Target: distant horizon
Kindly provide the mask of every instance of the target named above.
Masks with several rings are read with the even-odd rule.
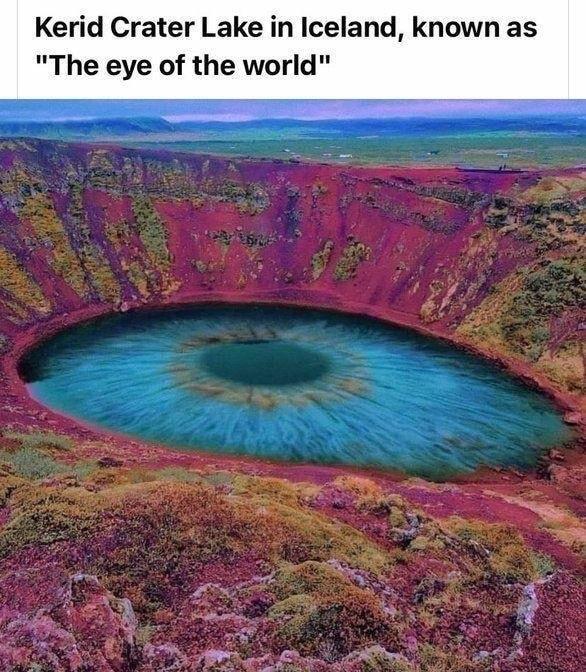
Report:
[[[196,122],[236,123],[275,120],[287,120],[304,122],[341,120],[458,119],[490,118],[501,119],[555,116],[586,117],[586,101],[582,100],[9,100],[0,102],[0,122],[24,122],[58,123],[107,119],[162,118],[170,123]]]

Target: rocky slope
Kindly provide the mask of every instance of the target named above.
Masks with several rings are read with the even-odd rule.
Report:
[[[259,298],[365,310],[425,327],[438,334],[457,334],[534,363],[563,388],[579,392],[584,378],[577,332],[584,309],[584,268],[579,256],[583,253],[585,173],[578,169],[555,174],[468,172],[451,169],[365,169],[224,159],[26,140],[4,142],[0,149],[0,215],[3,225],[0,234],[0,329],[4,350],[22,333],[75,311],[125,309],[132,305],[213,299],[250,300]]]
[[[103,313],[197,301],[264,301],[311,305],[370,314],[444,337],[493,357],[549,392],[580,427],[585,364],[579,330],[584,321],[584,244],[586,176],[580,169],[538,173],[465,172],[454,169],[345,168],[289,162],[239,160],[28,140],[7,140],[0,144],[0,590],[0,671],[243,670],[273,672],[578,671],[585,652],[581,630],[584,471],[579,439],[572,450],[555,451],[535,474],[485,472],[464,483],[440,485],[336,467],[293,466],[178,452],[88,430],[45,409],[29,398],[17,372],[18,357],[35,341],[65,325]]]

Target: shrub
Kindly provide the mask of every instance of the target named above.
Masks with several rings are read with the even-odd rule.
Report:
[[[503,334],[513,347],[535,361],[541,356],[549,340],[549,319],[560,315],[568,310],[575,310],[586,306],[586,263],[574,258],[567,258],[549,262],[524,275],[522,288],[513,297],[510,309],[503,317],[501,324]]]
[[[19,491],[11,499],[12,516],[0,533],[0,558],[13,553],[31,544],[49,544],[78,537],[90,528],[96,517],[100,507],[98,498],[85,491],[74,489],[59,491],[54,488],[38,488]]]
[[[446,652],[437,647],[429,644],[425,644],[420,647],[420,672],[488,672],[491,668],[490,662],[472,661],[463,656],[453,652]]]
[[[0,456],[0,508],[6,506],[13,492],[26,483],[26,481],[20,477],[14,475],[11,470],[9,470],[1,464],[3,460]]]
[[[17,475],[30,480],[42,479],[65,470],[64,466],[51,457],[33,448],[28,447],[24,447],[17,451],[12,453],[4,452],[0,454],[0,460],[8,463],[12,466],[13,472]]]
[[[371,253],[371,248],[361,242],[355,241],[350,243],[345,247],[339,260],[334,270],[334,279],[338,281],[344,281],[356,277],[357,270],[361,262],[369,260]]]
[[[531,556],[535,570],[540,577],[546,577],[554,573],[556,569],[556,563],[551,557],[543,553],[531,551]]]
[[[531,551],[527,548],[520,534],[511,526],[504,524],[491,524],[475,520],[466,520],[455,517],[447,521],[447,527],[455,534],[457,539],[476,552],[475,556],[489,575],[506,582],[521,582],[526,583],[535,579],[538,574]]]
[[[330,519],[309,509],[288,506],[274,502],[270,503],[263,501],[267,516],[269,517],[271,528],[278,532],[274,538],[275,552],[279,558],[295,563],[310,560],[327,560],[335,558],[352,566],[377,574],[385,572],[391,565],[390,557],[384,550],[355,528]]]
[[[214,200],[231,203],[235,205],[239,212],[253,216],[261,213],[269,207],[270,203],[270,199],[266,189],[262,184],[256,183],[249,183],[243,184],[230,180],[225,180],[217,183],[208,183],[203,185],[205,194]]]
[[[319,251],[314,254],[311,259],[312,275],[312,280],[318,280],[325,270],[329,262],[334,246],[334,242],[331,240],[327,240]]]
[[[33,279],[26,270],[23,269],[14,255],[4,248],[0,248],[0,286],[10,295],[15,299],[28,307],[37,311],[42,314],[48,314],[51,309],[50,301],[45,297],[41,288]]]
[[[49,452],[67,452],[71,450],[73,446],[72,440],[68,437],[48,432],[33,432],[31,433],[5,433],[3,437],[19,442],[23,448],[48,451]]]
[[[159,216],[152,203],[150,198],[146,196],[136,196],[132,202],[132,208],[136,223],[137,232],[153,265],[161,272],[165,272],[169,270],[171,263],[171,259],[167,245],[167,231],[164,224]]]
[[[169,466],[152,473],[156,480],[173,481],[181,483],[194,483],[203,481],[201,475],[194,471],[179,467],[173,467]]]
[[[305,483],[299,484],[282,479],[266,477],[256,477],[239,474],[233,477],[232,485],[234,493],[239,495],[246,494],[268,499],[271,502],[278,502],[286,505],[293,506],[301,505],[305,501],[317,493],[318,487],[313,485]]]
[[[391,624],[378,599],[370,590],[358,588],[331,566],[317,562],[307,562],[300,565],[285,568],[276,573],[273,588],[275,593],[281,600],[270,609],[269,615],[279,621],[276,637],[277,648],[294,648],[304,655],[317,655],[337,660],[355,649],[388,638],[391,634]]]
[[[384,493],[382,489],[376,482],[366,478],[349,475],[336,478],[335,484],[342,488],[354,496],[356,508],[365,512],[382,513],[388,512],[394,507],[400,507],[404,509],[406,505],[405,501],[398,495],[388,495]]]

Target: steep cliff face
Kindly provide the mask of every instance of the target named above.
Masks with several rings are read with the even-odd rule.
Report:
[[[61,315],[91,308],[121,310],[133,305],[209,299],[242,300],[262,298],[336,307],[363,306],[381,315],[425,326],[438,333],[457,332],[466,338],[536,362],[565,388],[577,390],[582,383],[576,332],[584,299],[579,286],[585,270],[579,262],[580,238],[585,226],[584,204],[586,178],[582,170],[567,170],[560,174],[478,172],[443,169],[347,168],[268,161],[229,160],[204,156],[28,140],[4,142],[0,148],[0,333],[5,350],[20,332]],[[556,297],[547,296],[544,287],[555,288]],[[564,366],[555,360],[563,352]]]

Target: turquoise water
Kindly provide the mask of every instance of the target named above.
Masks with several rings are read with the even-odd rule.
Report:
[[[244,307],[195,307],[181,310],[124,314],[76,327],[37,347],[22,364],[22,373],[33,395],[50,408],[93,424],[143,439],[190,449],[253,456],[294,462],[339,463],[390,468],[436,479],[471,471],[482,465],[531,467],[543,451],[570,439],[571,433],[549,401],[492,366],[445,344],[369,319],[316,311],[248,306]]]
[[[316,381],[325,376],[331,371],[331,360],[326,354],[315,349],[290,341],[261,338],[229,343],[222,343],[204,350],[199,360],[199,365],[216,377],[246,386],[260,386],[275,387],[297,385]]]

